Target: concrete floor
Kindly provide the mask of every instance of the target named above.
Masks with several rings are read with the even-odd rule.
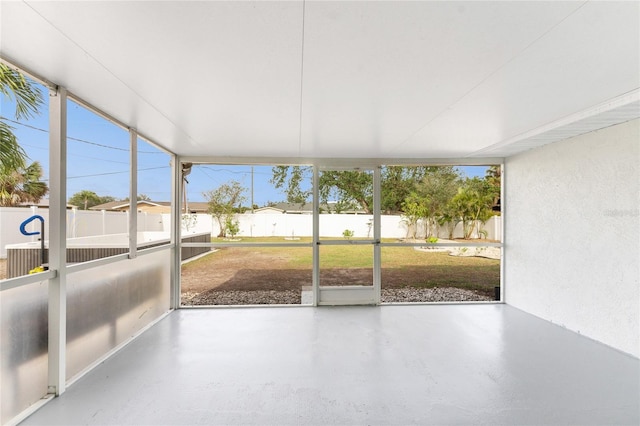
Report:
[[[220,309],[177,310],[68,389],[65,393],[25,420],[23,425],[182,424],[338,425],[349,424],[640,424],[639,360],[505,305],[425,305],[415,306]]]

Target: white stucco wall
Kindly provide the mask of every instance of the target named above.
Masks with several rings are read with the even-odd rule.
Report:
[[[505,300],[509,304],[640,358],[640,211],[640,120],[629,122],[538,148],[505,160],[506,186],[503,207],[505,211]]]

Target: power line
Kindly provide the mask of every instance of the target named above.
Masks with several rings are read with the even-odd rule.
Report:
[[[121,164],[130,164],[129,162],[110,160],[99,158],[75,154],[68,154],[68,156],[71,156],[81,158],[90,159],[94,160],[107,162]]]
[[[70,140],[83,143],[110,149],[128,152],[131,151],[127,148],[115,147],[81,139],[68,136],[67,135],[67,139]],[[1,119],[38,131],[48,133],[48,130],[40,128],[7,118],[3,116],[0,116]],[[151,154],[164,154],[163,152],[157,151],[137,151],[138,153]]]
[[[129,162],[125,161],[108,160],[108,159],[101,158],[76,154],[68,153],[68,157],[73,157],[89,159],[106,162],[120,164],[130,164]],[[28,147],[35,149],[47,151],[49,150],[48,147],[41,147],[29,144],[26,144],[22,143],[21,146]]]
[[[216,172],[225,172],[235,174],[240,174],[245,175],[250,174],[253,172],[251,170],[243,171],[237,171],[225,169],[217,169],[213,168],[210,166],[200,166],[199,169],[205,169]],[[256,174],[267,175],[271,175],[271,173],[263,172],[259,172],[257,171],[253,173]]]
[[[76,176],[72,176],[66,178],[68,179],[74,179],[90,177],[94,177],[119,174],[129,173],[128,169],[127,171],[109,172],[97,174],[88,175]],[[167,169],[171,167],[169,166],[163,166],[159,167],[154,167],[150,168],[138,169],[137,172],[144,171],[160,169]],[[47,180],[49,179],[44,179]]]

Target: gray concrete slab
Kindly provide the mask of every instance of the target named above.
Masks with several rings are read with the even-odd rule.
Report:
[[[177,310],[69,388],[67,392],[25,420],[24,425],[258,424],[262,425],[307,424],[327,425],[350,424],[632,424],[640,423],[639,360],[506,305],[425,305],[415,306],[222,309]]]

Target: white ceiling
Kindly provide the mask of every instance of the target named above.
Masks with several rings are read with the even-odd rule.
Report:
[[[344,158],[475,158],[508,156],[535,146],[640,116],[640,2],[626,2],[384,2],[366,1],[344,2],[225,2],[201,1],[79,2],[1,1],[0,56],[60,86],[179,155],[217,157]]]

